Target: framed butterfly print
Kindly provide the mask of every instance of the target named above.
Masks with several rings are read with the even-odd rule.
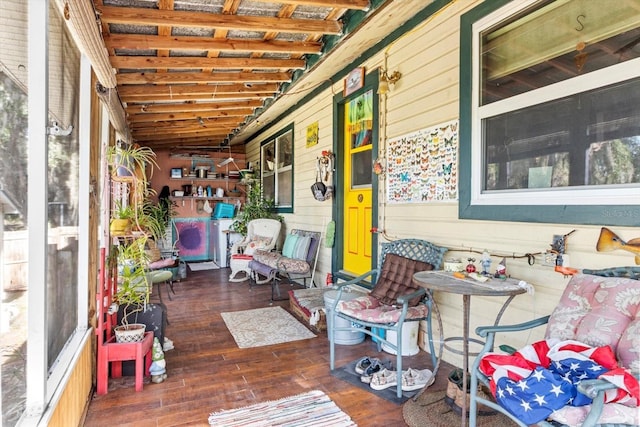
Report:
[[[457,157],[458,141],[458,121],[453,121],[391,139],[387,143],[387,159],[391,159],[386,176],[387,194],[387,203],[419,203],[456,201],[458,197],[457,189],[458,185]]]

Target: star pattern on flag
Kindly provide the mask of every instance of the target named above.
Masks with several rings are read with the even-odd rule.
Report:
[[[553,342],[541,341],[526,347],[510,356],[493,353],[486,354],[480,364],[481,371],[490,378],[490,387],[497,402],[518,419],[526,424],[534,424],[547,418],[553,412],[567,405],[580,406],[591,404],[591,399],[579,392],[577,387],[583,380],[599,378],[606,379],[620,387],[619,391],[612,394],[624,396],[605,400],[611,401],[625,398],[625,390],[633,396],[640,395],[638,382],[625,371],[617,367],[615,356],[610,347],[591,347],[576,341]]]

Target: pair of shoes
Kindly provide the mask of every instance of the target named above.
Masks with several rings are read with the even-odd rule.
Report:
[[[370,383],[373,375],[379,372],[385,368],[385,364],[378,359],[372,359],[371,363],[362,373],[360,378],[362,383]]]
[[[397,372],[384,368],[382,371],[377,372],[372,375],[370,383],[370,387],[375,390],[382,390],[397,385]]]
[[[375,362],[380,362],[380,360],[376,358],[370,358],[366,356],[357,361],[355,368],[356,373],[362,375],[366,369],[370,367]]]
[[[402,378],[402,391],[411,391],[421,389],[431,383],[433,379],[433,374],[431,370],[427,369],[421,370],[416,370],[409,367],[407,371],[403,371]]]

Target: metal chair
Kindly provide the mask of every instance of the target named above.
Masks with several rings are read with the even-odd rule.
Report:
[[[640,281],[620,277],[608,278],[617,269],[591,270],[592,274],[576,274],[569,282],[558,305],[550,316],[546,316],[517,325],[478,327],[475,332],[486,340],[484,346],[475,360],[471,373],[469,426],[476,427],[478,405],[484,405],[504,414],[520,426],[535,425],[549,427],[582,425],[581,427],[638,425],[639,419],[637,403],[635,407],[627,407],[618,403],[605,403],[605,394],[616,389],[616,385],[602,379],[585,379],[577,384],[577,391],[583,394],[581,400],[593,399],[591,406],[573,406],[563,401],[552,404],[544,395],[528,400],[525,396],[527,412],[540,411],[536,419],[524,419],[524,415],[519,416],[515,408],[508,408],[478,395],[478,387],[480,383],[490,387],[492,380],[500,402],[503,396],[499,391],[507,382],[499,382],[500,372],[489,373],[487,366],[503,366],[507,370],[516,364],[529,366],[527,362],[520,362],[521,358],[545,348],[545,344],[538,343],[515,355],[518,360],[511,360],[508,355],[516,353],[514,348],[501,346],[508,354],[492,353],[497,333],[521,333],[536,327],[547,325],[545,340],[558,340],[560,349],[568,339],[594,348],[609,346],[618,357],[619,366],[632,369],[636,379],[640,377],[640,361],[637,357],[637,350],[640,340],[637,331],[640,324]],[[531,372],[530,377],[538,378],[561,362],[546,362],[547,354],[566,354],[553,352],[556,347],[552,347],[542,358],[537,356],[539,367]],[[527,369],[518,369],[522,389],[527,387]],[[563,384],[568,378],[557,381]],[[605,418],[614,414],[615,418]]]
[[[350,331],[366,333],[376,340],[378,351],[382,351],[382,344],[396,352],[397,387],[397,398],[402,397],[402,332],[405,322],[426,320],[428,327],[428,339],[434,379],[436,375],[439,357],[436,357],[432,336],[431,313],[434,306],[431,300],[425,298],[427,294],[425,289],[414,284],[412,279],[414,272],[441,268],[444,253],[448,250],[423,240],[413,239],[405,239],[382,244],[378,268],[370,271],[354,279],[337,284],[338,294],[330,311],[327,315],[330,344],[330,370],[335,369],[335,334],[339,331]],[[367,278],[372,278],[376,283],[370,295],[341,302],[341,297],[344,287],[355,284],[363,284]],[[336,327],[335,322],[338,317],[347,320],[350,326]],[[388,331],[395,331],[397,339],[395,343],[386,339]]]

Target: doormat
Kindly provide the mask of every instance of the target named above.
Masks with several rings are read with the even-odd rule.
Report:
[[[445,402],[446,392],[443,388],[436,390],[428,389],[415,400],[411,399],[406,402],[403,407],[403,416],[404,420],[409,427],[421,427],[425,426],[436,427],[446,427],[460,425],[461,419],[460,411],[456,412]],[[477,427],[511,427],[515,425],[509,418],[497,412],[493,415],[477,416]]]
[[[247,348],[264,346],[312,338],[317,337],[313,333],[289,313],[279,306],[240,311],[223,313],[221,315],[227,327],[233,336],[239,348]]]
[[[399,405],[404,403],[418,393],[420,390],[409,391],[409,392],[403,390],[401,399],[396,396],[397,389],[396,385],[387,388],[382,390],[373,390],[368,383],[363,383],[360,379],[360,374],[356,373],[355,366],[359,359],[358,359],[342,367],[334,369],[331,373],[331,375],[372,393],[386,400]],[[382,360],[382,362],[388,365],[387,360]]]
[[[207,261],[209,262],[199,262],[187,263],[191,271],[200,271],[218,269],[220,268],[217,264],[212,261]]]
[[[345,413],[326,395],[321,391],[316,390],[274,401],[269,401],[240,408],[212,413],[209,417],[208,421],[211,426],[231,427],[236,426],[290,426],[323,427],[329,426],[336,427],[348,427],[357,426],[346,413]]]

